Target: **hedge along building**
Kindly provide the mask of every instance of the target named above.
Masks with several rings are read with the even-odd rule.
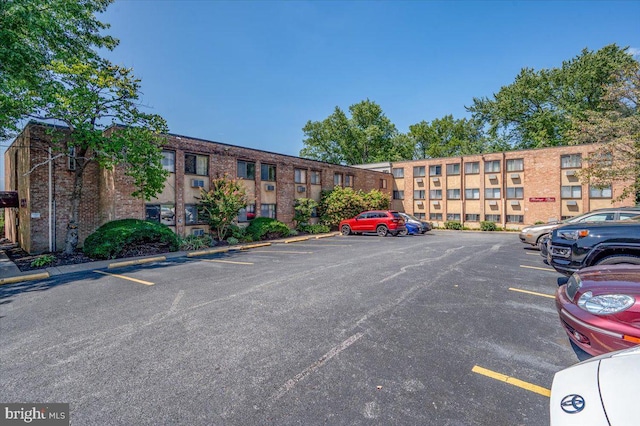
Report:
[[[445,221],[457,221],[470,228],[480,228],[480,221],[489,221],[507,229],[519,229],[539,221],[561,220],[600,208],[636,205],[633,197],[622,201],[614,201],[622,192],[627,183],[619,182],[605,188],[599,188],[580,182],[579,173],[597,145],[577,145],[559,147],[512,151],[457,157],[387,163],[387,170],[394,176],[392,208],[411,213],[418,217],[432,221],[439,226],[443,226]],[[373,164],[370,169],[381,170],[382,164]]]
[[[250,205],[239,214],[239,220],[246,221],[255,216],[269,216],[292,226],[295,200],[299,198],[320,199],[321,191],[340,186],[366,191],[377,189],[391,196],[392,177],[386,173],[332,164],[168,133],[163,146],[163,165],[170,173],[162,192],[149,202],[130,196],[135,188],[119,167],[109,171],[90,163],[84,173],[84,182],[80,207],[79,238],[80,243],[100,225],[109,221],[124,218],[134,218],[158,221],[169,226],[179,235],[183,236],[208,232],[208,226],[198,219],[196,205],[201,190],[209,190],[213,179],[225,176],[238,177],[247,191]],[[30,253],[52,252],[64,247],[66,228],[71,209],[70,198],[74,175],[74,160],[67,155],[51,151],[51,132],[66,132],[67,128],[30,122],[5,152],[5,173],[6,191],[18,191],[19,208],[6,209],[5,235]],[[107,132],[117,130],[111,127]]]

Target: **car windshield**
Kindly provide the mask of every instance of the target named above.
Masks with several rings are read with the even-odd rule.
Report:
[[[420,221],[419,219],[414,216],[413,216],[409,214],[403,213],[403,215],[412,220],[416,221]]]

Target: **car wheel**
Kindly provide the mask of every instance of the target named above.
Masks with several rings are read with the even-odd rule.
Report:
[[[404,236],[406,236],[408,234],[408,230],[404,229],[406,230],[399,231],[397,235]]]
[[[383,237],[387,235],[388,231],[387,227],[383,225],[379,225],[376,230],[378,236],[379,236]]]
[[[349,235],[351,234],[351,230],[349,226],[350,225],[343,225],[341,229],[341,234],[345,236]]]
[[[640,265],[640,257],[633,255],[612,255],[602,259],[595,264],[600,265],[604,265],[625,264],[629,264]]]

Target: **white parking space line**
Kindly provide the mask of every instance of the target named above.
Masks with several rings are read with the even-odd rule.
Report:
[[[537,253],[533,253],[527,252],[524,254],[529,255],[535,255],[533,256],[538,255],[538,256],[541,254]]]
[[[252,250],[252,253],[263,253],[276,254],[280,253],[293,254],[311,254],[314,252],[308,251],[298,251],[278,250]]]
[[[518,265],[522,268],[532,269],[541,270],[545,271],[556,272],[554,269],[548,268],[538,267],[523,265]]]
[[[239,264],[237,265],[252,265],[255,263],[248,262],[230,261],[226,260],[210,259],[199,259],[202,261],[216,263]]]
[[[296,247],[349,247],[353,245],[351,244],[327,244],[319,242],[320,243],[310,244],[296,243]]]

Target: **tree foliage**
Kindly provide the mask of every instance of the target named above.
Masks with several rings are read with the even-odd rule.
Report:
[[[571,117],[581,117],[591,111],[602,112],[608,107],[608,103],[603,101],[604,88],[613,81],[612,76],[617,72],[635,62],[626,49],[613,44],[594,52],[585,49],[576,57],[563,63],[561,67],[536,71],[530,68],[522,69],[512,84],[503,87],[491,98],[474,98],[471,106],[467,107],[475,119],[479,120],[488,126],[489,135],[493,138],[503,136],[514,149],[568,145],[567,133],[572,127]]]
[[[305,147],[300,151],[300,156],[331,163],[348,165],[409,159],[412,157],[413,149],[411,142],[407,137],[399,134],[395,126],[384,114],[380,106],[368,99],[349,107],[351,119],[337,106],[333,113],[323,121],[308,121],[303,129],[305,136],[304,143]]]
[[[478,121],[465,119],[455,120],[451,114],[440,119],[436,119],[429,123],[425,121],[409,126],[408,136],[412,141],[415,148],[414,159],[420,159],[448,157],[481,153],[485,151],[486,143],[483,133],[482,126]]]
[[[624,189],[617,199],[622,200],[632,196],[637,200],[640,193],[640,117],[640,66],[636,61],[616,73],[614,82],[604,87],[603,102],[607,106],[600,111],[587,111],[582,114],[577,114],[572,117],[573,130],[568,133],[571,144],[596,143],[601,144],[595,152],[587,158],[579,175],[582,181],[601,188],[622,181]]]
[[[308,226],[311,217],[314,210],[317,208],[318,204],[315,200],[307,198],[300,198],[295,200],[294,211],[294,221],[296,224],[296,230],[303,231],[306,226]]]
[[[239,210],[247,206],[247,199],[246,190],[239,180],[230,178],[228,175],[213,180],[209,191],[202,190],[199,199],[200,201],[197,206],[198,212],[204,220],[206,220],[211,228],[215,233],[216,238],[220,240],[224,239],[230,226],[235,223]]]
[[[337,227],[340,221],[344,219],[351,218],[364,211],[369,210],[387,210],[390,205],[390,201],[389,196],[377,190],[373,190],[369,192],[356,191],[349,187],[343,188],[338,186],[331,190],[322,192],[320,202],[318,208],[321,223],[333,227]]]
[[[52,71],[46,67],[53,61],[66,63],[98,58],[94,49],[101,48],[113,49],[119,42],[110,36],[100,33],[109,27],[97,19],[95,15],[104,12],[112,0],[2,0],[0,4],[0,137],[5,138],[15,131],[21,119],[38,108],[42,99],[38,94],[53,78]]]

